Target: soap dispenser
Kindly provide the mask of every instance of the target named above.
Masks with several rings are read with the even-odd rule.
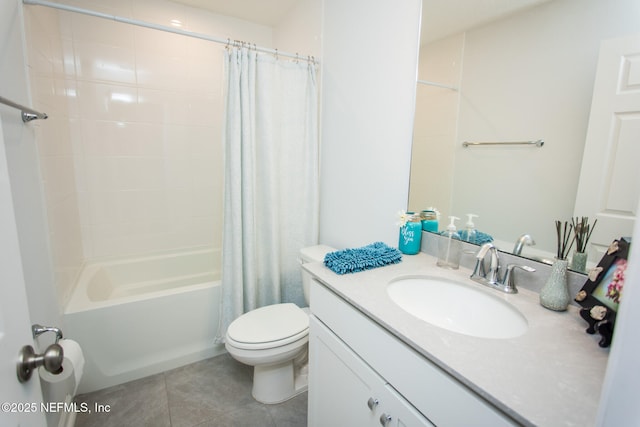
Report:
[[[461,241],[455,225],[455,220],[460,219],[454,216],[449,216],[450,222],[446,230],[441,233],[441,238],[439,239],[438,254],[437,266],[452,269],[458,269],[461,255]]]
[[[476,244],[477,236],[477,231],[473,222],[473,218],[478,217],[478,215],[472,214],[467,214],[468,218],[463,239],[466,242]]]

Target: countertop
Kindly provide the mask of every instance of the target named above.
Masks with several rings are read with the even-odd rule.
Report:
[[[471,271],[462,267],[458,270],[446,270],[436,266],[436,258],[423,253],[416,255],[404,255],[401,263],[357,273],[341,275],[336,274],[320,263],[302,264],[304,268],[317,278],[321,283],[384,328],[479,395],[524,425],[555,426],[594,426],[607,363],[609,350],[598,347],[599,335],[589,335],[585,333],[587,325],[573,305],[563,312],[552,311],[540,306],[537,293],[521,288],[517,294],[509,295],[469,280]],[[439,276],[460,281],[501,298],[513,305],[527,318],[528,331],[516,338],[500,339],[479,338],[449,331],[430,324],[406,312],[394,303],[386,293],[387,284],[395,278],[411,275]]]

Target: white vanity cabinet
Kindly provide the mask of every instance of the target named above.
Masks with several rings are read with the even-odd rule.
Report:
[[[349,426],[485,426],[492,427],[518,425],[515,421],[471,391],[320,283],[313,279],[311,286],[311,297],[309,393],[309,409],[308,418],[310,427]]]
[[[310,322],[310,383],[313,384],[309,391],[309,427],[342,426],[434,426],[395,391],[373,370],[321,322],[312,315]]]

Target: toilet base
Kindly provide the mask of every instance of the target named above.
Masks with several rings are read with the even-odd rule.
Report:
[[[266,404],[275,404],[284,402],[306,391],[308,387],[308,378],[306,374],[306,366],[296,368],[293,361],[292,360],[283,363],[268,365],[260,365],[254,366],[252,396],[259,402]]]

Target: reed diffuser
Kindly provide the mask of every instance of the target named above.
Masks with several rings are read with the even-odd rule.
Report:
[[[580,272],[586,272],[587,252],[587,247],[589,240],[597,222],[597,218],[590,226],[588,217],[583,217],[572,218],[572,222],[574,231],[576,247],[571,260],[571,269]]]
[[[571,249],[575,240],[574,225],[566,221],[563,223],[557,220],[555,222],[557,238],[557,248],[556,259],[552,266],[551,273],[547,281],[541,290],[539,297],[541,305],[551,310],[558,311],[563,311],[567,309],[570,300],[567,281],[567,270],[568,266],[567,255]]]
[[[573,244],[576,239],[576,235],[571,232],[574,230],[573,218],[571,223],[565,221],[564,224],[558,220],[555,221],[557,237],[557,251],[556,258],[559,260],[566,260],[569,252]],[[573,239],[571,238],[573,235]]]
[[[588,242],[594,229],[597,222],[597,218],[591,226],[589,223],[589,217],[581,217],[580,221],[576,216],[572,221],[574,229],[576,244],[576,252],[586,252]]]

